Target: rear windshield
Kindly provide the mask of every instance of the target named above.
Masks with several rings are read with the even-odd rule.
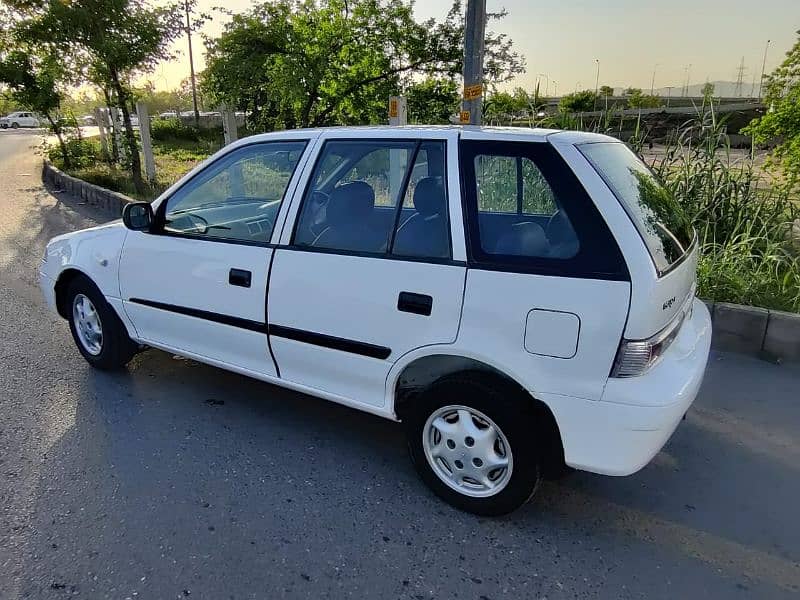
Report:
[[[602,142],[579,145],[579,149],[603,178],[626,210],[642,237],[659,272],[665,272],[687,252],[694,239],[694,231],[681,206],[671,194],[659,181],[648,167],[623,143]]]

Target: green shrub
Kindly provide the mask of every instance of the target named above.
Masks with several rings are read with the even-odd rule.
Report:
[[[681,203],[697,230],[701,250],[698,272],[699,295],[710,300],[730,302],[800,312],[800,260],[792,228],[800,214],[800,208],[787,187],[765,179],[765,175],[755,168],[752,156],[745,160],[733,158],[724,125],[709,108],[681,129],[663,157],[655,160],[652,166],[673,194]]]
[[[76,139],[67,140],[66,145],[72,168],[77,169],[93,166],[104,160],[100,144],[97,140],[89,139]],[[63,157],[59,145],[53,145],[48,148],[47,153],[48,159],[59,168],[63,168]]]
[[[200,139],[200,132],[197,128],[186,125],[180,118],[171,118],[169,119],[156,119],[151,122],[151,136],[154,141],[180,140],[196,142]]]

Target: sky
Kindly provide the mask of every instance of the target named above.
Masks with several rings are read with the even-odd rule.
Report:
[[[594,89],[599,60],[599,85],[650,89],[654,74],[654,88],[683,86],[690,65],[689,76],[692,84],[708,81],[736,81],[740,62],[744,56],[743,83],[748,86],[759,77],[766,44],[770,40],[766,65],[767,73],[779,64],[796,40],[800,24],[800,0],[607,0],[487,0],[487,11],[492,12],[504,7],[509,13],[505,20],[490,22],[489,29],[510,35],[515,47],[526,59],[527,71],[508,85],[532,89],[539,78],[543,93],[565,93],[577,89]],[[176,43],[177,59],[159,66],[148,77],[160,89],[174,89],[189,72],[185,38]],[[442,19],[451,5],[451,0],[416,0],[415,14],[419,20],[430,18]],[[221,4],[235,12],[244,12],[254,4],[251,0],[198,0],[199,10],[206,11]],[[221,31],[225,21],[217,12],[214,19],[204,27],[204,33],[213,35]],[[204,63],[202,41],[194,39],[196,69],[202,70]]]

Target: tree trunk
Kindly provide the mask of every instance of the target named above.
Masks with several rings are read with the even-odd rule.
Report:
[[[128,95],[115,70],[111,71],[112,82],[117,95],[118,103],[119,107],[122,112],[129,157],[129,166],[135,190],[140,194],[146,193],[146,186],[141,173],[141,161],[138,146],[132,125],[128,103]]]
[[[71,163],[68,150],[65,142],[63,138],[63,133],[60,125],[55,121],[54,121],[49,112],[44,112],[45,116],[50,124],[53,131],[57,137],[61,152],[64,166],[67,169],[71,167]]]
[[[114,164],[118,164],[120,159],[118,149],[116,143],[114,143],[113,134],[112,132],[110,144],[111,150],[111,159]],[[109,115],[111,114],[110,111],[112,104],[111,97],[108,89],[103,85],[102,90],[105,99],[106,107],[109,111]]]

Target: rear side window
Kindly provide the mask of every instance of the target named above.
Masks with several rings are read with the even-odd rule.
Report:
[[[629,280],[627,266],[616,242],[595,205],[571,169],[555,149],[547,142],[515,142],[480,140],[463,140],[460,144],[460,163],[469,261],[472,267],[526,273],[614,280]]]
[[[658,271],[663,273],[684,256],[694,240],[694,231],[680,204],[659,181],[648,167],[624,144],[613,142],[581,144],[578,148],[601,176],[621,203],[641,235]]]
[[[543,175],[531,158],[518,155],[481,153],[474,156],[474,164],[481,249],[486,253],[561,259],[570,258],[577,254],[580,244],[569,219]]]

